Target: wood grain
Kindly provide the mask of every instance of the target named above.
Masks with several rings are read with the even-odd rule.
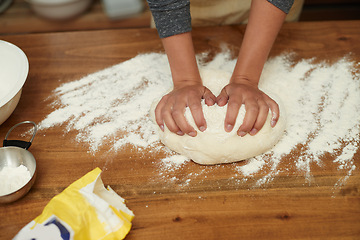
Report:
[[[308,184],[300,174],[279,173],[272,182],[261,187],[254,187],[254,182],[263,176],[264,172],[257,173],[247,182],[236,181],[231,178],[234,174],[234,168],[247,162],[207,167],[190,162],[177,171],[163,172],[159,166],[162,153],[155,154],[139,151],[130,147],[120,152],[108,152],[110,145],[106,146],[95,154],[88,153],[88,146],[75,141],[75,131],[66,132],[62,125],[38,133],[30,150],[36,158],[38,165],[38,178],[31,191],[25,197],[14,203],[0,206],[0,239],[10,239],[26,224],[38,215],[49,200],[73,182],[94,168],[99,167],[104,170],[102,177],[105,184],[111,186],[116,192],[127,200],[127,206],[135,212],[132,230],[126,239],[360,239],[360,177],[359,168],[360,150],[355,155],[357,168],[344,187],[334,189],[334,185],[338,179],[344,176],[342,172],[330,167],[323,168],[312,166],[313,184]],[[52,110],[49,98],[54,89],[63,83],[76,80],[83,76],[131,58],[140,53],[164,51],[155,29],[130,29],[128,30],[110,30],[18,35],[4,36],[0,39],[11,42],[22,48],[29,58],[30,72],[19,104],[14,113],[0,128],[0,138],[3,139],[8,129],[16,123],[25,120],[42,121]],[[347,55],[356,61],[360,61],[360,21],[351,21],[347,22],[325,22],[289,23],[285,24],[271,52],[272,57],[284,52],[294,51],[299,59],[315,57],[320,60],[332,62]],[[225,26],[227,27],[197,28],[193,30],[194,43],[197,52],[209,51],[211,58],[225,44],[236,53],[245,29],[244,26]],[[161,173],[177,177],[177,181],[169,181],[165,178],[159,177]],[[187,182],[190,173],[199,174]],[[14,135],[22,133],[20,128]]]

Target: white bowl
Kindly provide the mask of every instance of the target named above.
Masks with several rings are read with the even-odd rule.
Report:
[[[32,10],[37,14],[42,17],[54,20],[65,20],[73,18],[77,16],[86,11],[92,2],[92,0],[26,0],[31,6]]]
[[[12,114],[16,107],[19,101],[21,95],[22,89],[27,77],[29,69],[29,65],[28,60],[25,54],[21,49],[14,45],[8,42],[0,40],[0,106],[0,125]]]

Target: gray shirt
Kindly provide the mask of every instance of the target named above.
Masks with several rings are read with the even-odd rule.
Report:
[[[178,34],[187,32],[191,31],[190,1],[191,0],[147,0],[149,7],[151,11],[160,37],[163,38]],[[294,0],[266,0],[287,14],[293,4]]]

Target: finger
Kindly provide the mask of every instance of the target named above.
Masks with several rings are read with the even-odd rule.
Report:
[[[228,104],[225,120],[225,131],[228,132],[232,131],[233,128],[236,122],[236,119],[238,115],[239,110],[242,104],[242,97],[241,96],[234,98],[230,98]]]
[[[179,135],[187,134],[193,137],[197,136],[196,135],[196,132],[194,128],[189,124],[185,117],[185,113],[186,105],[184,104],[175,104],[172,113],[172,117],[176,124],[179,128],[181,132]]]
[[[179,135],[184,135],[184,134],[180,129],[174,120],[172,114],[173,109],[173,104],[171,104],[167,103],[163,108],[161,113],[164,123],[170,131]]]
[[[189,99],[189,103],[188,104],[193,117],[195,123],[200,131],[202,131],[202,132],[206,130],[206,120],[205,120],[202,108],[201,101],[197,100],[199,99],[191,98],[193,99]]]
[[[162,98],[157,105],[155,109],[155,118],[156,122],[163,132],[164,130],[164,123],[162,115],[162,111],[165,105],[167,100],[167,96],[166,96],[162,97]]]
[[[206,87],[203,95],[204,100],[205,98],[205,104],[208,104],[206,105],[211,106],[215,104],[216,102],[216,96],[207,88]]]
[[[216,99],[216,104],[217,102],[218,106],[222,106],[226,105],[226,104],[228,101],[229,97],[226,91],[225,87],[224,87]]]
[[[252,100],[252,101],[245,102],[245,107],[246,111],[244,119],[242,124],[239,128],[238,131],[238,135],[243,137],[244,136],[252,130],[258,115],[259,111],[259,107],[257,103],[257,102]]]
[[[280,116],[280,111],[279,106],[274,100],[269,97],[268,98],[266,101],[266,102],[270,109],[272,113],[272,118],[270,123],[271,125],[271,127],[275,127],[276,123],[277,123]]]
[[[259,108],[259,112],[254,125],[250,132],[249,132],[252,136],[257,134],[257,132],[261,130],[261,129],[264,125],[266,121],[269,111],[269,107],[266,103],[265,101],[261,100],[258,101]]]

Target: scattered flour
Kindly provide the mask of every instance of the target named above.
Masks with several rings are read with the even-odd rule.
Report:
[[[153,99],[160,96],[171,87],[171,76],[168,67],[167,59],[161,54],[150,54],[140,55],[130,60],[90,75],[76,81],[64,84],[56,89],[55,93],[58,98],[54,105],[57,109],[48,115],[40,124],[40,129],[43,129],[66,123],[68,131],[73,130],[78,130],[77,141],[82,142],[86,142],[90,145],[90,150],[95,152],[106,140],[115,138],[114,149],[119,149],[127,144],[131,144],[142,147],[150,147],[160,139],[155,133],[155,125],[151,123],[148,113]]]
[[[6,195],[18,190],[26,184],[31,179],[31,175],[27,168],[23,165],[21,165],[17,167],[13,167],[5,166],[0,172],[0,196]]]
[[[258,86],[265,92],[272,92],[279,96],[284,103],[287,116],[287,130],[280,142],[270,151],[249,160],[247,164],[234,167],[234,176],[245,179],[261,171],[266,174],[255,183],[257,187],[272,181],[276,175],[289,170],[281,165],[285,160],[290,162],[292,171],[303,173],[306,181],[311,182],[311,171],[314,166],[325,167],[332,164],[346,175],[336,183],[334,187],[343,186],[356,168],[354,157],[359,148],[360,128],[360,84],[359,63],[354,62],[345,57],[333,64],[315,63],[314,59],[304,59],[298,62],[294,62],[291,54],[284,54],[267,60]],[[151,122],[148,112],[153,100],[162,96],[172,85],[171,77],[166,55],[155,53],[141,55],[122,63],[87,76],[79,80],[63,84],[55,90],[54,110],[39,125],[40,129],[45,129],[59,125],[65,125],[68,131],[78,130],[77,141],[88,143],[91,151],[95,152],[110,139],[113,151],[130,144],[140,149],[150,149],[158,151],[169,151],[159,143],[155,124]],[[217,55],[209,62],[205,63],[206,54],[198,56],[199,63],[203,68],[218,69],[232,73],[236,60],[230,58],[230,53],[226,51]],[[172,153],[160,162],[160,175],[172,177],[162,173],[166,171],[174,171],[188,162],[184,157]],[[331,164],[322,160],[327,153],[334,159]],[[219,168],[209,166],[205,172]]]
[[[237,170],[241,172],[244,176],[248,176],[256,173],[265,165],[265,161],[260,161],[254,158],[252,158],[246,165],[240,166],[235,167]]]
[[[177,155],[172,155],[163,159],[162,160],[162,169],[168,171],[173,171],[177,169],[187,162],[190,161],[188,158],[182,155],[179,155],[175,154]]]

